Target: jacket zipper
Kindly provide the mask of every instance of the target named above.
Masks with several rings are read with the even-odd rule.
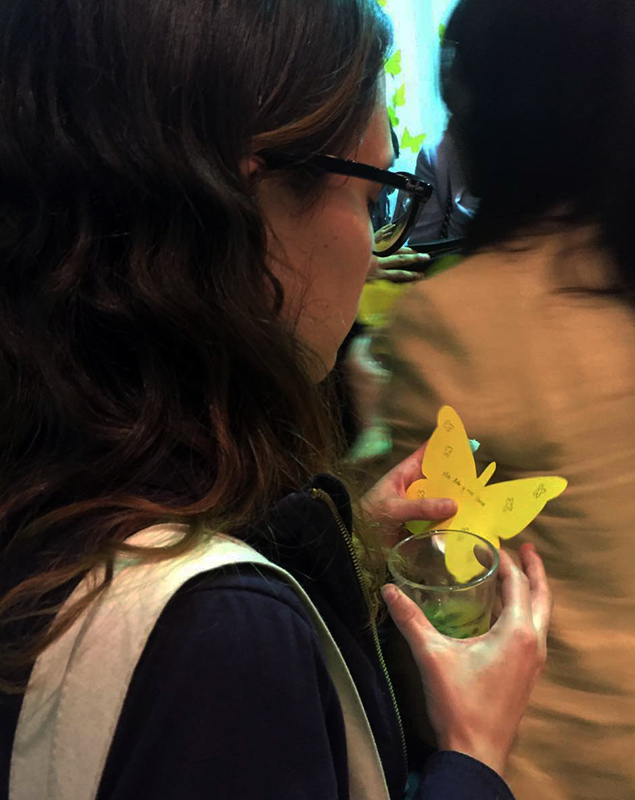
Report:
[[[311,494],[313,498],[322,500],[330,510],[346,542],[355,570],[360,588],[367,607],[370,611],[370,598],[363,580],[361,567],[354,546],[352,536],[345,524],[333,499],[328,493],[321,489],[311,488]],[[378,659],[386,681],[398,724],[401,742],[404,772],[406,781],[408,774],[407,768],[408,760],[404,729],[393,686],[387,668],[382,650],[376,625],[371,620],[371,629]]]

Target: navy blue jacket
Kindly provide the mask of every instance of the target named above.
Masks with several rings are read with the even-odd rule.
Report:
[[[315,630],[295,593],[278,578],[252,566],[238,566],[196,577],[182,588],[166,607],[149,640],[131,682],[101,782],[98,800],[346,800],[348,787],[345,734],[341,710]],[[246,540],[294,575],[314,602],[339,646],[357,686],[377,742],[392,800],[403,800],[408,766],[396,713],[374,641],[367,624],[367,609],[347,543],[352,521],[349,498],[342,484],[328,476],[319,476],[305,491],[292,494],[276,505],[262,523],[243,533]],[[409,764],[424,773],[413,797],[422,800],[514,800],[503,780],[486,766],[460,753],[434,753],[425,762]],[[18,700],[0,705],[0,800],[6,799],[10,750],[20,705]]]

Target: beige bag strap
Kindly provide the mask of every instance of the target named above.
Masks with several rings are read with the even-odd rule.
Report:
[[[376,744],[356,688],[339,649],[308,595],[291,575],[242,542],[220,534],[194,552],[169,561],[150,563],[119,559],[111,585],[76,623],[37,659],[22,706],[12,754],[9,800],[94,800],[133,672],[158,618],[173,594],[193,576],[228,565],[246,563],[259,564],[283,578],[297,593],[316,628],[342,708],[346,730],[351,800],[388,800],[389,795]],[[139,546],[156,547],[175,542],[187,531],[183,525],[155,526],[132,536],[129,542]],[[69,603],[86,593],[95,581],[90,575],[74,592]]]

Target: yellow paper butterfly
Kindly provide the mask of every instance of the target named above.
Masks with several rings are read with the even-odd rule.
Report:
[[[408,499],[447,497],[457,500],[459,513],[442,523],[418,521],[407,523],[407,527],[413,534],[436,528],[476,533],[499,548],[501,539],[509,539],[521,532],[542,510],[548,501],[560,495],[568,485],[563,477],[534,477],[503,482],[487,486],[497,466],[493,462],[478,476],[465,428],[457,412],[448,405],[439,410],[437,425],[426,448],[422,463],[423,479],[412,484],[405,493]],[[446,565],[457,580],[465,582],[476,576],[482,569],[469,542],[456,541],[446,547]]]

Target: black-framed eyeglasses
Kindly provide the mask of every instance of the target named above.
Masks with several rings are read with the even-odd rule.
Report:
[[[354,177],[383,185],[377,203],[373,202],[369,210],[373,224],[375,241],[373,251],[375,256],[386,257],[398,251],[407,240],[420,210],[429,199],[434,188],[410,173],[382,170],[371,165],[327,155],[313,155],[277,154],[261,156],[269,169],[292,169],[307,168],[329,173]]]

